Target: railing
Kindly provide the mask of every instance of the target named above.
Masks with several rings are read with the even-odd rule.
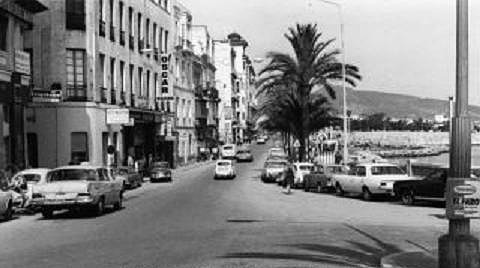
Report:
[[[110,23],[110,40],[113,42],[115,42],[115,28],[112,23],[111,25]]]
[[[82,102],[87,101],[86,91],[86,87],[85,86],[81,87],[77,86],[67,86],[67,95],[65,99],[67,101],[71,101]]]
[[[108,92],[107,88],[101,87],[100,88],[100,102],[103,103],[108,103],[108,101],[107,96]]]
[[[124,30],[120,30],[120,45],[124,46],[125,44],[125,32]]]
[[[116,91],[115,89],[111,89],[110,94],[110,103],[112,104],[116,104]]]
[[[105,32],[106,28],[105,21],[100,20],[99,23],[99,35],[105,37]]]
[[[134,50],[134,37],[133,35],[129,35],[129,48],[132,50]]]

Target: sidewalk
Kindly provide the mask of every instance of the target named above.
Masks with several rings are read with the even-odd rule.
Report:
[[[437,253],[432,254],[425,252],[405,252],[401,253],[398,253],[386,256],[381,260],[381,267],[384,268],[437,268]]]
[[[177,167],[177,168],[172,170],[172,171],[177,172],[186,171],[205,165],[209,165],[215,162],[217,160],[209,160],[205,161],[197,162],[187,164],[187,165]]]

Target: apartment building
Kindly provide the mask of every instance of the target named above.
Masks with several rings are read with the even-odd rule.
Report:
[[[25,128],[25,107],[30,98],[31,81],[31,62],[30,51],[25,48],[25,31],[33,28],[33,15],[38,13],[43,12],[47,9],[41,2],[34,0],[27,1],[11,0],[2,0],[0,3],[0,125],[0,169],[4,169],[9,164],[14,164],[20,167],[29,165],[29,160],[27,155],[29,145]]]
[[[126,164],[130,157],[141,162],[150,159],[164,160],[175,166],[176,144],[178,139],[173,131],[174,117],[173,90],[171,80],[173,76],[169,55],[173,52],[172,16],[172,3],[168,0],[46,0],[49,10],[34,17],[35,26],[28,34],[27,45],[32,50],[33,60],[34,99],[30,106],[27,122],[28,135],[33,137],[32,147],[43,155],[32,166],[52,167],[66,164],[72,160],[85,161],[97,164]]]
[[[196,99],[195,102],[195,124],[197,139],[198,152],[202,154],[207,154],[213,148],[218,146],[218,101],[219,103],[218,91],[215,87],[215,74],[216,68],[213,59],[214,53],[212,39],[206,25],[192,25],[192,41],[194,54],[193,69],[193,79]]]
[[[174,50],[172,56],[172,61],[174,68],[174,79],[173,83],[176,107],[176,123],[175,128],[178,135],[178,155],[179,163],[187,164],[189,162],[195,161],[197,156],[197,140],[195,128],[195,88],[193,80],[193,68],[194,56],[192,42],[192,24],[193,18],[191,12],[184,6],[180,2],[176,1],[173,6],[173,30]]]

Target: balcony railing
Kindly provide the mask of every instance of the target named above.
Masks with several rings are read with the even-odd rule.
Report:
[[[116,91],[115,89],[111,89],[110,94],[110,101],[111,99],[110,103],[112,104],[116,104]]]
[[[112,23],[111,25],[110,23],[110,40],[113,42],[115,42],[115,28]]]
[[[107,96],[108,92],[107,88],[101,87],[100,88],[100,102],[103,103],[108,103],[108,101]]]
[[[82,102],[87,101],[86,91],[86,87],[84,86],[67,86],[67,95],[65,99],[67,101],[73,101]]]
[[[105,37],[105,33],[106,29],[105,21],[101,20],[99,22],[99,35]]]
[[[124,30],[120,30],[120,36],[119,34],[120,38],[119,38],[120,40],[120,45],[124,46],[125,44],[125,32]]]
[[[129,48],[132,50],[134,50],[134,37],[133,35],[129,35]]]

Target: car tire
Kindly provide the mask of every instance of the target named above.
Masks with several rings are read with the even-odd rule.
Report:
[[[367,187],[363,187],[362,192],[362,198],[366,201],[370,201],[374,198],[373,197],[371,193]]]
[[[41,211],[41,215],[42,213],[43,218],[48,219],[52,218],[53,214],[53,210],[45,208],[44,207]]]
[[[13,213],[13,205],[11,201],[10,203],[9,201],[8,206],[6,210],[3,214],[3,219],[4,221],[8,221],[12,219]]]
[[[415,196],[412,190],[407,190],[403,192],[402,191],[401,198],[402,204],[409,206],[413,205],[415,201]]]
[[[335,191],[337,196],[344,196],[345,194],[345,192],[344,191],[339,183],[337,183],[335,187]]]
[[[96,216],[100,216],[104,214],[105,206],[104,198],[102,197],[97,203],[94,209],[94,213]]]
[[[123,208],[123,192],[120,192],[119,200],[114,204],[114,210],[119,210]]]

